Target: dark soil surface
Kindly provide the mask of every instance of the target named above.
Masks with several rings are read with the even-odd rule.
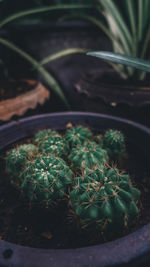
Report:
[[[17,96],[27,92],[30,90],[34,89],[37,84],[37,82],[33,80],[21,79],[12,79],[8,81],[7,80],[3,81],[1,81],[0,86],[0,99],[1,101],[4,100],[16,97]]]
[[[70,248],[83,247],[103,243],[107,241],[114,240],[135,231],[150,222],[150,172],[148,162],[145,155],[130,144],[127,146],[127,153],[123,161],[119,163],[119,167],[127,171],[130,175],[133,182],[141,192],[140,205],[139,203],[140,214],[136,221],[128,228],[121,231],[116,230],[116,232],[110,233],[100,233],[99,235],[90,231],[85,230],[81,230],[73,223],[73,219],[68,210],[66,203],[62,201],[53,211],[45,210],[37,206],[31,206],[26,199],[23,198],[19,193],[9,182],[9,177],[5,170],[5,151],[1,151],[1,157],[0,170],[1,168],[0,181],[0,239],[6,240],[16,244],[19,244],[31,247],[42,248],[66,248]],[[30,138],[23,141],[26,142],[30,142]]]

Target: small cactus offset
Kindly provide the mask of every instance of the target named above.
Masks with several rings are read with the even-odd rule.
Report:
[[[70,192],[71,205],[76,215],[80,220],[82,226],[89,225],[94,223],[100,228],[101,232],[111,226],[111,228],[118,226],[126,226],[138,215],[139,211],[136,204],[140,194],[139,190],[132,186],[132,184],[129,175],[121,174],[117,169],[111,168],[107,168],[103,166],[94,171],[89,173],[89,175],[85,177],[76,177],[73,184],[71,194]]]
[[[34,139],[34,143],[38,144],[39,143],[43,142],[43,140],[47,140],[49,138],[57,137],[61,137],[61,135],[56,131],[49,129],[45,129],[40,131],[36,134],[35,133]]]
[[[47,155],[52,154],[59,157],[66,157],[66,155],[67,155],[69,151],[69,147],[66,141],[61,137],[49,137],[47,138],[43,140],[42,139],[38,146],[39,148],[39,153]]]
[[[45,129],[37,133],[34,137],[34,142],[38,145],[39,153],[47,155],[51,155],[50,154],[60,157],[64,157],[68,154],[69,148],[68,144],[64,138],[56,131],[53,131],[49,129]]]
[[[25,144],[21,145],[17,148],[20,150],[22,150],[28,153],[28,156],[29,158],[32,157],[36,154],[37,154],[37,146],[36,146],[33,144]]]
[[[72,164],[74,168],[79,168],[83,169],[87,168],[92,169],[96,168],[100,165],[105,163],[108,162],[108,155],[106,150],[102,149],[99,145],[94,142],[88,142],[86,141],[82,146],[78,146],[75,148],[73,148],[68,158],[69,160]]]
[[[116,158],[118,156],[122,156],[125,151],[125,143],[124,136],[120,131],[116,130],[113,130],[111,129],[105,132],[102,142],[102,144],[103,148],[107,150],[111,158]]]
[[[71,148],[77,146],[77,145],[81,145],[87,140],[92,140],[92,133],[89,129],[82,126],[77,126],[79,127],[72,127],[72,128],[67,130],[65,136],[65,138],[69,144]]]
[[[67,191],[69,184],[71,184],[73,174],[69,167],[66,164],[63,159],[54,157],[53,156],[49,157],[45,157],[39,156],[34,160],[27,163],[25,168],[23,172],[19,176],[20,183],[20,187],[25,195],[29,200],[34,201],[39,203],[45,207],[49,207],[53,205],[57,200],[62,199],[65,195]]]
[[[26,161],[32,158],[36,154],[37,150],[36,146],[32,144],[25,144],[17,147],[8,152],[6,159],[6,171],[8,171],[11,175],[16,176],[20,173],[26,163]]]

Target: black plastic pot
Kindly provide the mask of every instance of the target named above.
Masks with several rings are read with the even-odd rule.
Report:
[[[9,243],[1,240],[0,243],[0,266],[17,267],[47,267],[51,266],[56,267],[85,267],[125,266],[123,265],[132,266],[148,266],[146,265],[150,259],[150,223],[135,232],[117,240],[100,245],[84,248],[60,250],[37,249],[25,247]],[[34,116],[4,125],[0,127],[0,147],[1,149],[21,139],[31,135],[40,129],[48,127],[59,130],[63,130],[68,122],[71,122],[75,124],[81,124],[89,126],[92,130],[99,131],[109,128],[114,128],[122,130],[126,134],[127,141],[137,146],[142,152],[144,157],[149,158],[150,156],[150,129],[134,122],[116,117],[92,113],[70,112],[68,113],[58,113]]]

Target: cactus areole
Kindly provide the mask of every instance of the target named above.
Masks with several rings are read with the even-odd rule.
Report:
[[[41,129],[47,128],[59,130],[64,129],[69,121],[74,125],[85,125],[81,126],[89,130],[82,140],[71,143],[70,138],[63,134],[63,140],[70,148],[65,154],[60,156],[49,153],[42,153],[34,147],[41,143],[41,137],[37,136],[34,140],[32,145],[34,145],[31,150],[27,147],[13,148],[7,155],[7,161],[6,168],[14,182],[17,174],[20,179],[18,185],[23,194],[29,193],[28,196],[31,202],[34,194],[34,202],[38,197],[41,205],[51,206],[51,201],[61,198],[66,194],[70,194],[69,202],[72,209],[83,225],[91,220],[104,230],[110,227],[113,231],[114,227],[120,227],[120,225],[129,225],[132,218],[137,216],[138,210],[139,191],[131,180],[127,172],[123,172],[114,166],[110,166],[110,153],[108,147],[108,143],[92,137],[92,132],[103,132],[103,138],[108,129],[116,129],[122,133],[123,132],[127,142],[128,138],[140,147],[147,157],[150,158],[150,130],[143,126],[133,122],[111,116],[91,113],[69,112],[71,113],[62,113],[41,115],[21,120],[17,124],[13,122],[0,127],[0,147],[1,149],[19,140],[37,132]],[[150,224],[124,237],[111,242],[89,247],[63,250],[48,250],[24,247],[0,240],[1,250],[3,256],[0,259],[0,265],[5,266],[27,266],[40,267],[42,263],[43,267],[53,266],[60,267],[93,266],[108,266],[123,265],[127,263],[134,264],[143,264],[144,256],[150,254]],[[83,167],[82,163],[82,157],[76,161],[73,156],[68,160],[69,155],[74,152],[74,149],[81,151],[87,142],[93,142],[93,139],[99,145],[100,149],[105,151],[106,160],[99,165],[95,164],[93,169]],[[121,152],[119,156],[123,157],[124,149],[123,139],[120,144],[115,146],[115,155],[118,148],[121,146]],[[46,134],[45,139],[62,138],[56,132],[50,136]],[[73,175],[75,162],[81,162],[78,165],[78,175]],[[32,184],[36,181],[41,184],[41,192]],[[102,216],[105,220],[106,224],[103,224]],[[118,217],[116,226],[116,216]],[[50,190],[47,191],[47,186]],[[96,160],[94,157],[94,164]]]

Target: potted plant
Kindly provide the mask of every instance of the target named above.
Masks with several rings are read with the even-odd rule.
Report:
[[[147,163],[149,156],[150,133],[149,129],[139,124],[115,117],[105,115],[79,112],[73,113],[61,113],[40,115],[21,120],[17,123],[13,122],[0,127],[0,147],[6,151],[12,149],[7,156],[7,171],[11,172],[11,182],[13,185],[11,190],[14,190],[14,199],[10,199],[11,191],[8,191],[11,186],[5,176],[4,183],[7,183],[7,195],[4,199],[3,191],[2,189],[1,212],[5,207],[5,211],[10,210],[9,216],[11,217],[9,224],[10,230],[11,220],[14,231],[17,224],[18,231],[11,235],[11,240],[16,237],[21,237],[22,242],[30,243],[32,233],[35,229],[36,243],[37,248],[43,246],[37,234],[41,232],[46,241],[47,247],[53,249],[42,249],[25,247],[1,240],[1,246],[2,256],[0,260],[1,265],[30,266],[49,266],[49,264],[57,266],[97,266],[111,266],[125,264],[132,265],[143,264],[148,260],[149,244],[150,240],[149,231],[149,223],[143,227],[140,226],[148,222],[148,207],[147,209],[149,191],[148,180],[149,167]],[[78,152],[75,152],[76,148],[73,148],[68,160],[73,163],[72,170],[75,166],[82,167],[82,176],[88,176],[92,174],[89,170],[89,155],[84,157],[85,153],[89,153],[89,145],[91,144],[92,132],[94,133],[96,142],[101,142],[103,147],[95,143],[90,148],[93,154],[91,164],[98,164],[96,158],[103,152],[103,160],[107,160],[107,153],[103,148],[107,148],[111,157],[109,144],[114,149],[115,161],[117,162],[118,155],[122,156],[124,153],[124,139],[121,132],[124,134],[128,150],[128,156],[133,153],[128,162],[136,162],[130,168],[128,164],[125,164],[129,172],[136,174],[136,183],[141,191],[141,197],[142,205],[137,208],[142,211],[139,219],[143,216],[138,230],[133,227],[127,235],[111,242],[104,242],[106,236],[104,232],[102,234],[104,244],[99,244],[100,240],[98,235],[98,241],[95,246],[84,247],[89,243],[71,243],[79,237],[78,228],[74,227],[73,240],[67,243],[69,227],[72,223],[68,224],[67,229],[63,232],[64,222],[63,218],[67,211],[64,207],[65,201],[59,203],[62,212],[57,213],[59,220],[55,221],[54,217],[59,210],[54,197],[54,210],[50,212],[48,208],[46,212],[37,206],[28,206],[28,213],[26,207],[26,200],[22,200],[18,191],[13,186],[20,188],[16,178],[21,169],[21,186],[23,193],[28,192],[27,196],[31,201],[36,199],[37,194],[41,193],[37,201],[43,201],[43,193],[47,201],[42,203],[50,204],[48,194],[55,196],[55,185],[53,190],[45,190],[43,185],[38,192],[38,183],[30,183],[33,178],[40,178],[39,173],[47,166],[47,175],[50,175],[48,170],[51,166],[55,174],[50,172],[51,178],[55,180],[62,198],[62,193],[67,192],[66,188],[71,182],[72,178],[72,171],[67,168],[64,162],[68,149],[66,142],[70,143],[70,148],[79,144]],[[70,194],[73,208],[79,217],[80,213],[73,190],[78,190],[78,182],[70,188],[71,192]],[[36,160],[36,168],[34,171],[34,162],[31,164],[31,158],[37,153],[35,144],[38,144],[39,152],[43,154],[44,159],[37,162],[39,159]],[[105,184],[109,183],[110,191],[112,186],[112,180],[117,181],[112,172],[111,181],[108,181],[104,175]],[[28,166],[24,173],[23,168],[27,157],[29,157]],[[3,220],[2,227],[7,224],[5,216],[7,212],[2,212],[3,216]],[[119,177],[124,176],[123,183],[128,179],[128,175],[118,173]],[[85,150],[82,151],[82,143],[85,139],[90,141],[86,142]],[[62,176],[67,178],[65,180],[67,184],[62,188]],[[35,133],[34,145],[30,146],[31,138]],[[67,131],[65,136],[66,141],[60,135],[64,130]],[[96,210],[90,209],[92,216],[97,216]],[[80,205],[84,204],[84,197],[81,193]],[[139,191],[132,187],[131,190],[137,196]],[[121,196],[127,198],[131,195],[126,192]],[[7,209],[6,205],[8,198],[11,209]],[[93,234],[89,239],[90,231],[87,238],[92,244]],[[35,223],[32,225],[28,215],[30,215]],[[103,173],[103,161],[100,169],[101,176]],[[90,204],[85,210],[84,219],[88,211]],[[50,148],[54,151],[55,157],[51,155]],[[37,134],[38,130],[49,128],[49,130],[44,130]],[[59,238],[53,243],[54,238],[53,234]],[[85,235],[81,235],[80,231],[80,238],[85,240]],[[82,180],[83,184],[83,188],[86,187],[85,180]],[[58,141],[48,146],[49,142],[53,141]],[[91,185],[94,189],[94,182],[92,179]],[[41,228],[43,224],[47,225],[45,229]],[[57,158],[58,155],[64,158],[61,160]],[[44,165],[45,160],[48,160],[48,165]],[[84,156],[77,159],[75,155]],[[16,214],[21,212],[20,219]],[[13,154],[19,155],[12,159]],[[111,128],[116,131],[106,131]],[[19,145],[15,148],[13,142]],[[145,178],[148,183],[144,185]],[[27,180],[30,175],[32,179]],[[14,201],[16,205],[13,210]],[[68,249],[59,249],[65,248],[66,244]],[[117,133],[118,138],[114,139]],[[29,144],[23,145],[26,141]],[[125,162],[127,159],[127,153],[125,158]],[[123,164],[122,159],[119,164]],[[40,164],[44,164],[41,169]],[[81,175],[80,170],[77,175]],[[131,185],[131,182],[125,186]],[[107,207],[107,216],[109,210]],[[50,152],[49,156],[45,155]],[[1,167],[4,168],[3,162]],[[75,129],[72,125],[76,125]],[[28,153],[30,149],[30,157]],[[58,165],[56,161],[60,161]],[[63,242],[61,239],[63,235]],[[104,137],[101,136],[105,133]]]
[[[145,114],[149,111],[148,97],[149,95],[149,76],[142,71],[135,71],[133,68],[115,64],[109,61],[111,68],[104,64],[100,63],[98,68],[98,61],[95,59],[90,60],[91,69],[87,69],[87,62],[83,63],[82,67],[85,71],[81,73],[74,79],[72,88],[78,91],[81,95],[82,109],[113,114],[119,114],[122,116],[134,119],[148,124]],[[108,48],[108,44],[106,41],[105,44],[104,49],[94,49],[96,50],[112,50],[117,53],[138,57],[142,59],[149,57],[148,53],[149,41],[149,18],[148,7],[149,3],[145,1],[136,3],[133,1],[118,2],[112,1],[103,1],[95,1],[95,13],[91,14],[87,8],[86,14],[81,12],[75,13],[66,19],[78,17],[79,18],[90,22],[97,26],[102,31],[103,31],[110,41],[112,47]],[[74,105],[74,108],[79,109],[79,106]],[[87,98],[85,98],[82,94],[86,94]],[[78,95],[76,94],[77,99],[80,101]],[[101,37],[101,42],[103,42],[103,37]]]

